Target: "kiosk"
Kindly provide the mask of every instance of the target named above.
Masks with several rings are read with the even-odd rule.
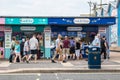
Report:
[[[63,37],[65,36],[74,37],[78,37],[83,38],[86,43],[88,44],[93,40],[95,35],[98,33],[99,33],[106,36],[108,40],[109,42],[109,38],[108,37],[111,35],[108,33],[109,29],[109,25],[114,25],[116,20],[116,18],[114,17],[27,17],[17,16],[13,17],[7,16],[2,16],[0,19],[0,26],[4,25],[5,28],[9,30],[10,31],[4,31],[5,39],[2,41],[5,46],[4,47],[4,55],[6,59],[8,59],[10,55],[10,46],[9,42],[11,41],[12,36],[16,36],[17,40],[21,40],[20,41],[27,36],[32,37],[30,36],[34,33],[39,34],[39,41],[40,47],[42,51],[43,55],[42,57],[45,58],[50,58],[50,50],[51,40],[57,38],[57,35],[60,33]],[[49,26],[49,31],[47,31],[47,30]],[[49,44],[46,44],[47,43]]]

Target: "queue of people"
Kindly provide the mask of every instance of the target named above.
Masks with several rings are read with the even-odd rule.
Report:
[[[57,57],[58,55],[58,59],[57,61],[60,62],[62,61],[64,63],[68,61],[68,59],[74,60],[78,60],[83,59],[83,54],[85,54],[84,48],[85,44],[85,43],[82,39],[78,38],[73,38],[75,37],[68,38],[70,37],[66,36],[64,38],[59,34],[57,39],[55,41],[55,51],[52,58],[51,57],[51,61],[52,63],[56,63],[56,55]],[[33,34],[32,38],[29,39],[27,36],[26,39],[22,39],[22,40],[21,44],[18,40],[17,41],[15,37],[12,38],[11,47],[11,54],[9,60],[10,62],[14,62],[15,63],[19,61],[19,62],[24,61],[26,61],[28,64],[31,59],[33,55],[34,57],[34,61],[36,64],[37,56],[38,51],[39,53],[40,47],[40,46],[37,38],[35,34]],[[106,51],[109,51],[109,46],[106,40],[105,36],[104,35],[101,39],[99,34],[97,34],[94,39],[92,43],[93,46],[99,47],[101,48],[101,52],[100,52],[104,59],[109,58],[109,52]]]
[[[34,56],[34,60],[36,64],[37,56],[37,54],[39,50],[39,46],[38,41],[35,34],[33,34],[32,38],[28,39],[30,38],[26,37],[26,40],[22,40],[23,42],[22,41],[20,45],[20,41],[16,40],[16,39],[14,36],[11,43],[11,54],[9,60],[9,62],[15,62],[13,63],[24,61],[25,60],[28,64],[32,56]]]
[[[58,37],[55,42],[56,45],[55,48],[56,46],[55,51],[53,58],[51,60],[52,63],[56,63],[55,59],[57,55],[59,55],[58,60],[58,62],[61,61],[64,63],[65,62],[68,60],[68,56],[70,56],[69,58],[74,60],[77,59],[75,60],[83,59],[83,55],[86,54],[84,50],[84,45],[85,47],[84,41],[79,39],[80,38],[75,38],[71,37],[70,40],[66,35],[63,41],[62,38],[62,37],[59,33]],[[101,56],[101,58],[107,59],[111,58],[109,56],[109,46],[107,41],[105,37],[105,36],[100,37],[100,34],[97,34],[92,42],[92,46],[99,47],[101,51],[100,50]]]
[[[56,46],[54,55],[51,61],[52,63],[56,63],[55,59],[57,55],[59,55],[58,60],[58,62],[61,61],[64,63],[68,60],[68,55],[69,57],[69,58],[74,60],[77,59],[78,60],[84,58],[82,56],[84,53],[83,46],[84,48],[84,42],[78,38],[71,37],[71,39],[69,39],[66,35],[63,41],[62,38],[62,37],[59,33],[58,37],[55,42]]]

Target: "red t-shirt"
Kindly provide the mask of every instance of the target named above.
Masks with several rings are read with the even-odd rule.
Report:
[[[70,44],[70,41],[68,40],[64,40],[63,43],[63,48],[69,48]]]

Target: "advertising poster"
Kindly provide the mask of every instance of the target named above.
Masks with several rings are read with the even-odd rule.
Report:
[[[50,48],[51,35],[51,29],[49,28],[45,28],[44,32],[45,34],[45,48]]]
[[[5,48],[11,48],[11,32],[5,32]]]

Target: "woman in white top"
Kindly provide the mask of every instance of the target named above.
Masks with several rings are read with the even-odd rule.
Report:
[[[22,59],[23,61],[26,57],[26,61],[30,53],[30,49],[29,42],[29,38],[26,38],[26,40],[24,44],[24,57]]]

